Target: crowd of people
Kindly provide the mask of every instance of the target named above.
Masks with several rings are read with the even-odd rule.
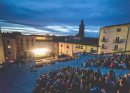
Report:
[[[108,56],[109,57],[104,57],[93,59],[91,59],[87,60],[84,64],[83,62],[83,66],[87,67],[88,66],[95,66],[100,67],[98,66],[107,67],[121,69],[130,69],[130,55],[113,55],[112,57]]]
[[[129,73],[124,76],[116,77],[116,75],[114,71],[113,70],[109,70],[108,73],[104,74],[97,68],[95,72],[92,68],[88,69],[84,69],[72,67],[67,67],[65,68],[59,69],[55,71],[48,73],[48,74],[46,73],[40,76],[40,77],[37,81],[35,91],[34,89],[34,93],[130,93],[130,73]]]

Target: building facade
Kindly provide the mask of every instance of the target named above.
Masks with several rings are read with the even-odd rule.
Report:
[[[25,57],[29,58],[32,58],[33,56],[32,50],[35,48],[35,36],[27,35],[17,35],[16,39],[17,53],[16,51],[17,57],[22,57],[20,56],[27,58]]]
[[[97,52],[97,46],[93,45],[82,44],[78,43],[70,42],[72,43],[68,42],[59,42],[59,55],[63,54],[67,55],[74,56],[79,53],[87,53],[96,54]]]
[[[8,61],[12,61],[16,59],[16,44],[15,39],[3,36],[3,44],[4,52],[5,60]]]
[[[77,35],[73,36],[58,36],[40,35],[24,35],[18,32],[8,33],[1,33],[0,31],[0,64],[6,60],[6,59],[13,60],[17,59],[18,57],[33,58],[35,57],[33,50],[38,49],[44,49],[49,51],[42,56],[55,56],[63,54],[74,56],[79,53],[85,53],[100,54],[119,53],[130,53],[130,24],[113,25],[111,26],[102,27],[100,30],[99,39],[98,38],[94,38],[84,37],[84,30],[85,26],[83,20],[82,20],[79,27],[79,32]]]
[[[54,56],[58,55],[58,41],[56,40],[54,40],[53,36],[45,35],[24,35],[20,33],[15,32],[11,33],[7,33],[9,32],[5,33],[2,33],[2,35],[0,34],[1,41],[0,45],[1,43],[1,50],[2,50],[4,51],[0,51],[1,53],[1,60],[7,59],[5,60],[8,61],[13,61],[18,58],[34,58],[35,56],[34,52],[32,51],[39,48],[45,49],[48,49],[49,51],[43,55],[42,54],[42,58],[44,56]],[[2,58],[3,56],[4,58],[4,59]],[[2,53],[3,52],[5,53]]]
[[[73,36],[68,36],[68,37],[66,36],[64,41],[60,42],[59,43],[59,55],[62,54],[70,55],[71,56],[75,56],[76,54],[83,53],[90,53],[94,54],[98,53],[98,38],[93,38],[85,37],[84,30],[85,30],[85,26],[83,20],[81,20],[81,22],[79,26],[79,31],[77,35]]]
[[[58,55],[58,41],[54,40],[55,39],[51,36],[35,36],[35,48],[42,48],[48,50],[48,52],[46,52],[44,56],[54,56]]]
[[[120,53],[128,51],[130,51],[130,24],[123,24],[119,25],[115,25],[104,27],[100,29],[99,44],[98,53],[100,54],[113,53],[117,53],[115,52],[119,53],[120,51]]]
[[[1,31],[1,28],[0,31],[0,63],[1,65],[4,61],[5,62],[4,54],[3,43]]]

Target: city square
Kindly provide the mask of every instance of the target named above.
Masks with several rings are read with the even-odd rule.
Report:
[[[81,65],[84,62],[89,59],[94,58],[95,58],[94,56],[90,55],[80,55],[82,56],[78,59],[66,62],[58,62],[55,64],[46,66],[45,68],[44,66],[39,68],[38,69],[38,70],[34,72],[31,72],[30,65],[30,63],[27,63],[27,64],[20,67],[16,67],[18,66],[15,64],[11,64],[11,67],[9,67],[4,71],[3,72],[1,71],[0,77],[0,82],[3,82],[1,83],[0,84],[0,92],[3,93],[31,93],[35,90],[36,86],[36,81],[39,77],[41,75],[45,73],[48,73],[61,68],[68,67],[75,67],[82,68]],[[130,73],[130,71],[128,70],[122,70],[114,69],[113,69],[115,73],[116,71],[116,76],[122,75],[120,76],[122,76],[128,73]],[[98,68],[105,73],[107,73],[109,69],[108,68],[104,68],[100,67]],[[97,67],[93,67],[94,71],[96,68]],[[89,70],[89,67],[88,68]]]
[[[0,93],[130,93],[130,14],[129,10],[130,0],[92,0],[52,0],[1,0],[0,3]]]

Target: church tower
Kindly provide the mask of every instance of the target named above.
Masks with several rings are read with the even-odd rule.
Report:
[[[85,27],[84,22],[82,19],[79,27],[79,33],[75,36],[81,37],[79,38],[84,38],[84,31]]]

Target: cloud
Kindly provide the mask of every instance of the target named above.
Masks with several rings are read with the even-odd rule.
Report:
[[[130,5],[130,0],[120,0],[120,2],[117,0],[92,0],[94,1],[90,0],[58,0],[52,1],[54,0],[18,0],[1,0],[0,3],[0,11],[2,14],[0,15],[0,19],[2,19],[6,20],[10,22],[14,22],[27,25],[35,26],[52,25],[66,24],[73,25],[77,25],[81,19],[84,19],[87,24],[90,25],[96,25],[100,26],[105,25],[117,23],[130,22],[130,14],[129,9],[130,11],[129,3]]]
[[[43,30],[32,27],[19,24],[8,23],[6,22],[0,21],[0,24],[2,32],[22,32],[24,34],[50,34],[52,33],[46,30]]]
[[[80,22],[81,19],[83,19],[85,23],[86,27],[85,31],[89,33],[90,32],[97,33],[99,28],[99,27],[108,25],[126,23],[130,23],[130,11],[129,13],[130,7],[129,8],[130,2],[130,0],[82,0],[34,0],[0,0],[0,20],[4,20],[7,23],[12,23],[20,25],[20,24],[26,26],[25,28],[27,28],[25,32],[29,33],[30,30],[27,29],[31,29],[33,34],[34,29],[38,31],[37,32],[45,33],[63,35],[61,34],[68,35],[68,34],[75,35],[77,31],[78,33],[78,26]],[[26,29],[21,29],[18,31],[22,31]],[[28,27],[33,27],[31,28],[33,29],[29,28]],[[11,29],[14,30],[14,29],[15,28]]]
[[[71,31],[67,28],[63,26],[46,26],[45,28],[54,30],[64,32],[69,32]]]
[[[53,35],[51,34],[58,35],[75,35],[77,34],[79,30],[79,26],[72,26],[68,25],[67,27],[67,25],[65,26],[61,25],[63,26],[58,26],[54,25],[56,26],[52,25],[40,27],[42,28],[40,29],[33,27],[28,26],[19,24],[8,23],[4,21],[0,21],[1,29],[2,27],[2,32],[22,32],[24,34],[43,34],[41,35],[45,34],[49,34]],[[89,34],[89,35],[94,37],[98,37],[99,29],[99,27],[93,26],[89,26],[85,28],[85,33],[88,37],[88,32]],[[93,33],[97,33],[93,35],[92,35]]]

